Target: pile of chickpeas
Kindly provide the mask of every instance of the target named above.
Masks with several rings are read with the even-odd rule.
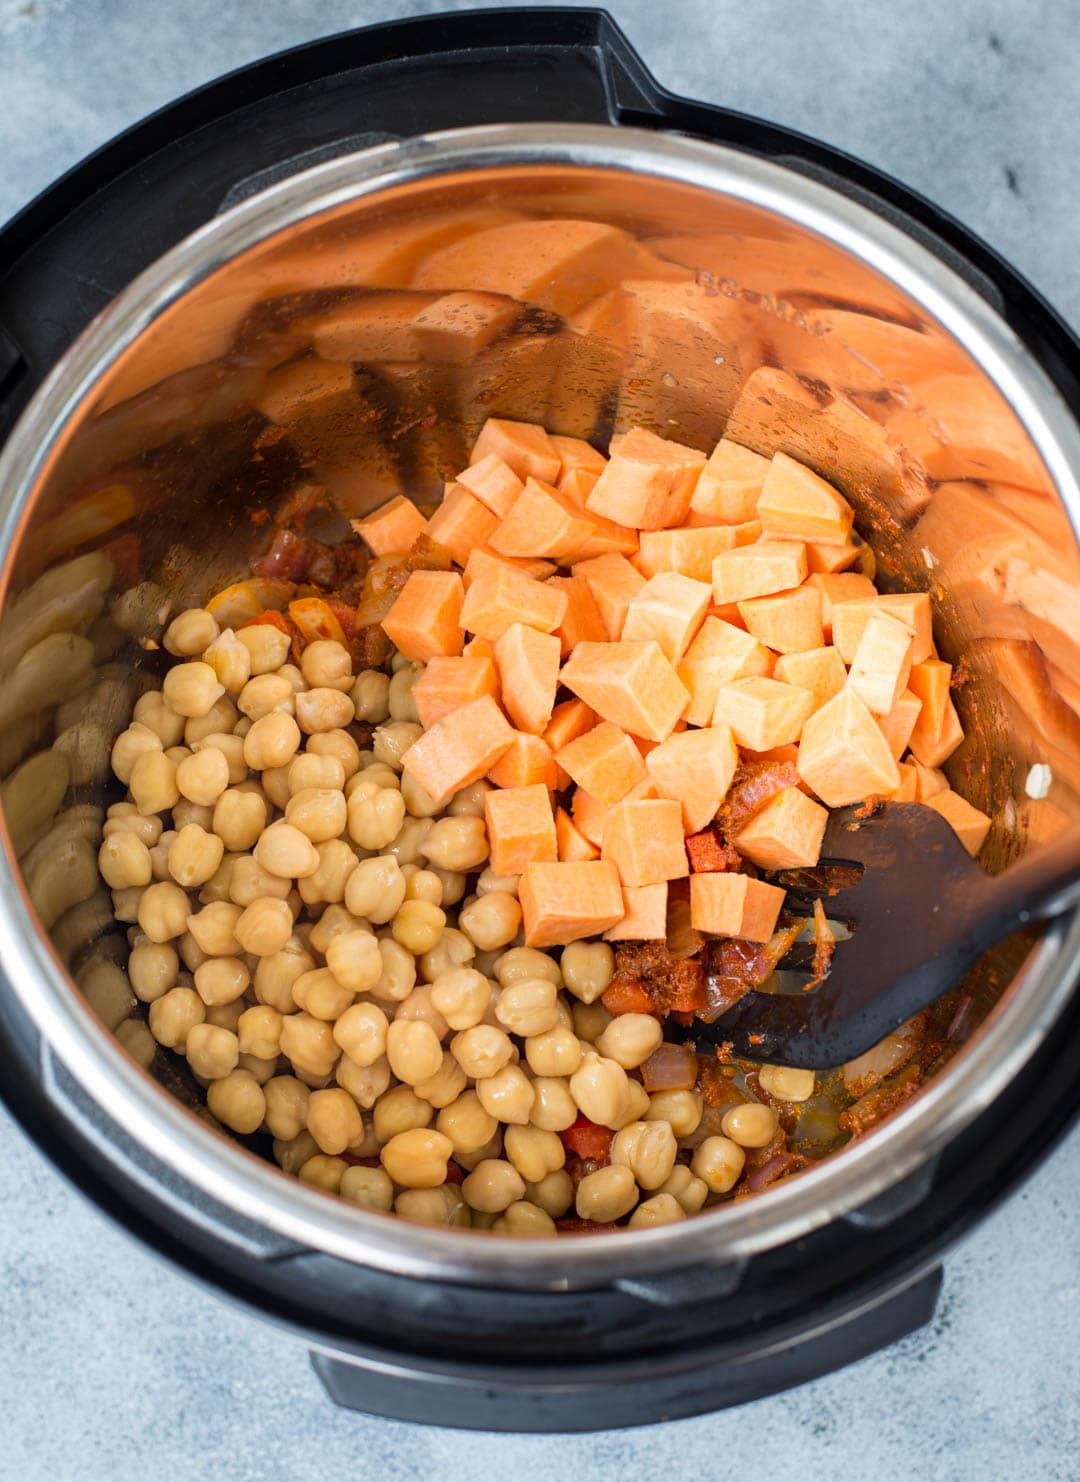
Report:
[[[663,1039],[659,1020],[633,1012],[612,1019],[599,1000],[613,975],[613,950],[601,941],[572,943],[557,956],[522,946],[516,878],[497,878],[489,868],[482,781],[437,808],[402,769],[401,757],[422,732],[411,691],[423,668],[395,655],[388,672],[354,672],[349,651],[335,640],[312,641],[294,665],[288,635],[270,623],[222,630],[212,613],[197,607],[174,618],[163,643],[175,660],[159,689],[143,693],[112,749],[112,768],[129,797],[109,808],[98,862],[119,920],[130,925],[128,974],[157,1044],[185,1058],[213,1122],[238,1134],[269,1133],[278,1165],[310,1185],[411,1220],[528,1235],[554,1234],[561,1216],[641,1227],[678,1221],[734,1188],[749,1149],[768,1146],[778,1127],[774,1109],[756,1101],[733,1107],[716,1133],[702,1137],[703,1099],[693,1088],[647,1093],[637,1072]],[[571,1181],[561,1134],[581,1115],[614,1132],[609,1163]],[[770,1094],[801,1099],[810,1091],[774,1079],[805,1073],[774,1068]],[[374,727],[371,750],[361,750],[346,728],[357,719]],[[448,1182],[451,1159],[464,1176]]]

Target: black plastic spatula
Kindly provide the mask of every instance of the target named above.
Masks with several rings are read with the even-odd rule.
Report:
[[[696,1022],[676,1034],[700,1045],[730,1043],[738,1056],[799,1068],[826,1069],[857,1057],[952,987],[988,948],[1022,925],[1043,920],[1080,903],[1080,827],[1073,826],[997,876],[989,876],[968,854],[944,817],[922,804],[886,803],[868,818],[851,808],[836,811],[830,819],[818,868],[847,864],[863,867],[861,877],[824,900],[827,916],[850,925],[852,936],[836,944],[828,977],[814,989],[775,993],[752,991],[713,1023]],[[789,892],[788,910],[810,909],[814,893],[809,889]]]

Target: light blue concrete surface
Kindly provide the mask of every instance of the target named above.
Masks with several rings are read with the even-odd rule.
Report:
[[[600,1481],[752,1475],[783,1482],[830,1476],[901,1482],[917,1477],[955,1482],[1076,1482],[1080,1471],[1080,1133],[1074,1133],[1025,1188],[947,1261],[943,1301],[933,1326],[883,1354],[802,1390],[736,1411],[668,1427],[582,1438],[511,1438],[438,1432],[344,1415],[326,1404],[301,1348],[197,1289],[121,1235],[72,1192],[0,1112],[0,1480],[17,1482],[168,1482],[361,1476],[374,1482],[546,1475]],[[609,0],[653,71],[671,88],[791,124],[871,160],[942,203],[1012,259],[1073,322],[1080,321],[1079,8],[1059,0],[898,0],[823,0],[804,6],[785,0]],[[457,6],[360,0],[264,0],[247,6],[185,0],[0,0],[0,219],[117,130],[186,89],[259,55],[352,25]]]

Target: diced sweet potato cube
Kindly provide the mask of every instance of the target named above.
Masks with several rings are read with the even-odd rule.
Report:
[[[664,941],[667,935],[667,911],[668,885],[666,881],[638,887],[623,887],[625,913],[624,917],[604,934],[605,940]]]
[[[691,695],[691,699],[684,718],[693,725],[704,726],[711,722],[720,685],[740,678],[772,675],[775,660],[773,654],[743,629],[713,616],[708,615],[678,667],[678,676]]]
[[[922,701],[909,689],[902,693],[889,713],[877,716],[879,725],[888,743],[893,756],[898,761],[907,749],[915,726],[922,710]]]
[[[925,766],[912,756],[911,763],[915,772],[915,801],[926,802],[939,793],[947,789],[949,784],[944,772],[938,768]]]
[[[713,600],[720,605],[740,602],[748,599],[786,591],[800,586],[807,574],[805,548],[801,543],[762,541],[756,544],[732,549],[717,556],[713,563]]]
[[[530,863],[557,861],[557,846],[554,816],[550,794],[542,784],[534,784],[526,787],[492,789],[485,796],[485,818],[489,840],[491,869],[498,876],[520,875]]]
[[[353,530],[361,537],[376,556],[403,554],[409,551],[416,540],[428,530],[428,523],[413,502],[400,494],[362,519],[355,519],[351,522]]]
[[[604,834],[611,808],[590,795],[583,788],[577,787],[574,792],[571,809],[573,821],[582,834],[599,849],[602,845]],[[652,799],[658,796],[651,778],[646,777],[632,788],[623,801],[630,800]]]
[[[561,460],[562,470],[558,481],[560,485],[569,473],[583,471],[599,477],[606,465],[607,459],[605,455],[594,448],[585,439],[551,433],[550,440]]]
[[[908,681],[908,688],[922,701],[922,711],[919,721],[926,735],[935,736],[939,734],[945,721],[947,706],[951,696],[950,688],[952,672],[952,665],[937,659],[928,659],[918,663],[913,663]]]
[[[889,800],[897,802],[911,802],[918,801],[916,794],[917,786],[917,774],[915,764],[901,761],[898,765],[900,777],[900,785],[894,792],[889,795]]]
[[[564,746],[596,725],[597,718],[594,712],[581,700],[575,698],[560,703],[554,708],[550,722],[543,732],[543,738],[555,754]]]
[[[709,584],[711,594],[712,562],[719,553],[736,547],[734,527],[718,525],[702,528],[687,528],[641,533],[638,552],[633,562],[646,578],[662,572],[676,572],[700,582]]]
[[[580,862],[599,858],[599,847],[585,837],[566,810],[560,807],[556,811],[555,820],[558,856],[561,861],[570,862]]]
[[[565,495],[579,508],[584,511],[587,499],[600,475],[585,468],[572,468],[561,475],[557,485],[558,489]]]
[[[592,528],[588,536],[582,540],[577,548],[567,553],[563,560],[563,564],[575,565],[579,562],[613,554],[629,557],[636,555],[639,544],[638,532],[630,527],[623,526],[587,510],[582,505],[583,512],[591,522]],[[568,492],[563,497],[572,498]]]
[[[911,663],[919,663],[932,656],[933,647],[931,603],[927,593],[877,595],[843,602],[837,606],[834,601],[832,616],[833,643],[840,651],[845,663],[851,664],[864,628],[872,612],[882,612],[908,627],[914,633]]]
[[[451,483],[446,485],[443,499],[428,523],[428,536],[449,550],[455,562],[461,566],[465,565],[472,550],[489,542],[499,525],[498,518],[466,488],[459,484]]]
[[[859,559],[866,547],[852,543],[842,545],[830,545],[806,541],[808,573],[812,574],[834,574],[846,572]]]
[[[554,758],[550,748],[542,737],[516,730],[512,743],[486,775],[499,788],[514,788],[540,784],[552,792],[557,788],[557,774]]]
[[[734,525],[755,519],[757,502],[770,466],[770,460],[725,438],[716,447],[700,476],[691,501],[691,510],[720,524]]]
[[[572,574],[585,580],[593,596],[606,627],[608,639],[613,642],[620,638],[629,604],[645,584],[645,579],[623,555],[611,554],[576,563]]]
[[[875,610],[869,614],[852,661],[847,683],[860,697],[871,711],[878,715],[888,715],[906,688],[911,666],[912,630],[883,611]]]
[[[843,572],[838,574],[824,573],[812,573],[808,578],[808,584],[818,588],[822,598],[822,621],[826,640],[832,643],[832,616],[834,606],[847,601],[874,597],[876,593],[873,582],[860,573]]]
[[[690,873],[685,847],[681,805],[677,801],[666,799],[625,800],[612,808],[605,826],[601,851],[602,858],[615,864],[623,885],[634,887],[685,877]]]
[[[759,810],[736,836],[733,841],[740,854],[762,869],[773,870],[814,867],[818,862],[825,828],[828,821],[828,811],[793,785],[780,791]]]
[[[633,428],[627,433],[613,437],[610,446],[610,458],[586,502],[587,509],[619,524],[641,530],[657,530],[682,524],[689,509],[691,497],[706,459],[700,451],[661,438],[641,428]]]
[[[485,695],[498,698],[498,681],[495,665],[490,658],[470,656],[448,657],[436,655],[430,659],[424,672],[413,685],[412,694],[421,725],[428,728],[457,708]]]
[[[777,660],[773,674],[776,679],[808,690],[813,696],[815,710],[844,688],[847,677],[845,667],[835,646],[813,648],[800,652],[786,653]]]
[[[537,863],[527,865],[519,884],[519,900],[522,910],[526,945],[537,948],[564,944],[601,933],[617,923],[625,914],[618,872],[608,860],[581,862]]]
[[[460,621],[464,592],[460,575],[454,572],[418,570],[411,573],[382,623],[383,630],[403,655],[413,661],[425,662],[437,656],[460,655],[465,640]]]
[[[550,483],[555,483],[561,471],[561,459],[546,430],[540,425],[490,417],[485,423],[473,447],[471,460],[474,465],[490,454],[494,454],[507,464],[522,482],[531,477]]]
[[[581,643],[562,669],[561,682],[600,716],[634,735],[658,741],[670,734],[689,701],[689,695],[656,642],[621,641],[616,643]]]
[[[956,708],[950,698],[946,703],[944,719],[938,732],[932,734],[922,729],[920,720],[916,722],[909,743],[912,753],[924,767],[937,768],[951,756],[965,738]]]
[[[783,452],[778,452],[773,456],[757,505],[757,514],[767,539],[796,539],[829,545],[845,545],[848,541],[853,521],[853,510],[844,498],[825,480]]]
[[[487,546],[474,548],[470,553],[463,570],[463,581],[466,592],[474,580],[483,575],[488,575],[500,567],[517,572],[538,581],[542,581],[553,575],[557,568],[553,562],[537,559],[533,560],[508,557],[494,552]]]
[[[488,639],[479,636],[475,636],[464,645],[463,656],[477,658],[489,658],[494,660],[494,644]]]
[[[785,890],[741,873],[723,872],[696,873],[690,877],[690,904],[691,924],[695,929],[711,934],[765,943],[772,936],[785,896]]]
[[[512,623],[495,642],[495,659],[498,670],[503,707],[519,729],[537,735],[542,734],[550,721],[559,681],[560,645],[556,635],[543,633],[522,623]]]
[[[507,516],[524,487],[523,482],[497,454],[492,453],[458,475],[457,482],[468,490],[477,498],[501,521]]]
[[[508,329],[521,315],[520,305],[511,298],[475,291],[460,291],[445,294],[417,314],[413,321],[414,335],[422,357],[437,362],[451,364],[468,364],[476,355]]]
[[[559,560],[577,552],[593,531],[593,522],[581,511],[576,508],[568,497],[552,486],[530,477],[509,513],[490,537],[491,548],[498,553],[517,557],[540,556]]]
[[[456,792],[485,776],[514,741],[514,731],[491,696],[484,696],[447,715],[424,733],[402,756],[402,766],[437,805],[446,801]]]
[[[754,676],[732,681],[719,687],[712,725],[730,725],[738,745],[759,752],[799,740],[805,723],[813,709],[813,698],[807,690],[769,678]]]
[[[951,789],[946,789],[931,797],[927,804],[946,819],[971,856],[977,856],[991,826],[990,817],[972,805]]]
[[[896,761],[876,720],[854,690],[847,687],[807,719],[803,727],[797,765],[800,776],[828,807],[839,807],[858,802],[871,796],[889,795],[898,787],[900,778]]]
[[[696,833],[712,820],[729,788],[739,761],[738,751],[730,726],[720,725],[697,729],[690,729],[671,736],[648,753],[645,765],[660,797],[678,801],[682,808],[684,833]]]
[[[565,593],[517,572],[508,567],[490,570],[474,580],[466,593],[460,619],[462,627],[469,632],[496,641],[513,623],[521,623],[545,633],[553,633],[564,619],[568,603]]]
[[[740,601],[738,607],[748,632],[765,646],[780,654],[795,653],[822,648],[824,638],[821,620],[820,595],[815,588],[805,585],[792,590]]]
[[[634,742],[627,733],[609,722],[604,721],[562,748],[556,755],[556,761],[575,783],[603,804],[609,807],[620,801],[646,774],[645,764]]]
[[[703,621],[711,598],[711,586],[674,572],[664,572],[650,578],[629,605],[622,634],[624,640],[642,642],[652,639],[657,642],[668,661],[675,666],[680,662]]]
[[[607,629],[588,584],[581,576],[564,577],[556,576],[549,579],[548,584],[567,593],[568,605],[565,617],[557,630],[563,658],[568,657],[579,642],[604,642],[608,639]]]

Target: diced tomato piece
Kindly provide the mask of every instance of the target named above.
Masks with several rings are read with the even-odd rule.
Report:
[[[615,1016],[629,1013],[650,1014],[656,1012],[653,1000],[643,985],[631,980],[613,981],[603,994],[601,1001],[608,1012]]]
[[[739,857],[736,851],[710,826],[703,831],[686,836],[685,843],[692,873],[728,872],[739,869]]]
[[[353,606],[337,599],[330,598],[326,600],[328,608],[341,627],[347,644],[352,639],[354,632],[354,624],[355,610]]]
[[[295,628],[283,613],[273,610],[268,610],[250,619],[241,625],[242,628],[258,625],[273,625],[292,639],[295,637]]]
[[[344,645],[347,639],[341,624],[327,601],[318,597],[304,597],[289,603],[288,612],[304,645],[319,640],[332,640]]]
[[[583,1160],[591,1160],[602,1166],[610,1162],[610,1149],[614,1134],[612,1130],[594,1123],[581,1114],[572,1125],[560,1133],[564,1146]]]

